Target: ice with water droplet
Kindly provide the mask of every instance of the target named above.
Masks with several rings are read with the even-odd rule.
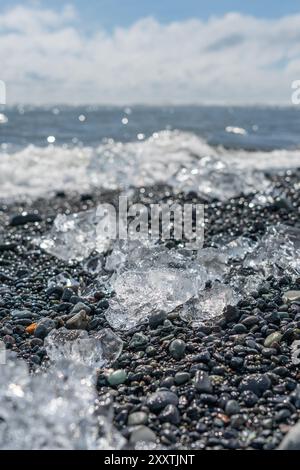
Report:
[[[46,338],[44,345],[47,351],[48,356],[52,362],[57,363],[62,360],[66,360],[87,365],[93,368],[98,368],[115,361],[122,352],[123,344],[122,340],[110,329],[103,329],[97,332],[93,332],[89,335],[85,330],[68,330],[64,327],[57,330],[52,330]]]

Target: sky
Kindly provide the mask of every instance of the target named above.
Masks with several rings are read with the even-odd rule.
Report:
[[[291,83],[300,78],[300,0],[247,0],[72,0],[0,0],[0,79],[6,82],[8,103],[55,104],[59,103],[76,104],[196,104],[200,103],[243,104],[272,103],[289,104],[291,99]]]

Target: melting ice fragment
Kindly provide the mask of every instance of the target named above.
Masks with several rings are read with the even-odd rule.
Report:
[[[277,275],[280,271],[284,270],[290,274],[294,274],[296,275],[300,273],[300,229],[279,224],[279,225],[268,228],[267,232],[258,243],[255,249],[252,253],[248,254],[244,261],[244,266],[252,268],[261,271],[264,276],[273,275]]]
[[[48,288],[55,287],[70,288],[76,290],[77,290],[79,286],[79,284],[70,274],[66,272],[62,272],[50,279],[49,278],[48,284]]]
[[[40,243],[42,249],[55,256],[66,261],[72,260],[81,261],[86,258],[95,250],[101,253],[109,248],[111,241],[108,235],[101,228],[106,226],[109,222],[108,218],[111,217],[111,213],[104,214],[97,210],[90,210],[88,211],[69,215],[59,214],[54,221],[52,228],[49,234],[43,237]]]
[[[109,449],[120,449],[124,444],[124,440],[117,431],[113,430],[109,412],[98,399],[95,387],[88,368],[79,364],[65,362],[49,369],[47,373],[29,374],[26,364],[20,361],[9,359],[5,365],[0,366],[1,379],[0,386],[0,449],[11,450],[57,450],[72,449],[76,450]]]
[[[85,330],[68,330],[64,327],[57,330],[52,330],[45,340],[45,347],[49,357],[52,362],[57,363],[62,360],[68,360],[77,363],[81,363],[89,366],[93,368],[102,367],[108,363],[113,362],[118,358],[122,351],[123,343],[121,339],[110,329],[103,329],[98,332],[94,332],[90,335]]]
[[[213,280],[222,280],[225,274],[229,271],[228,260],[228,256],[217,249],[213,248],[204,248],[198,252],[197,258],[199,262],[206,270],[208,274],[208,279]]]
[[[226,285],[216,283],[209,289],[207,289],[200,293],[198,299],[193,299],[185,304],[180,311],[180,316],[182,319],[192,323],[192,326],[196,326],[205,320],[212,319],[220,316],[227,305],[234,305],[237,303],[237,299],[232,289]]]
[[[258,290],[260,286],[265,280],[264,276],[260,272],[255,274],[245,275],[232,275],[230,281],[230,285],[233,289],[235,293],[238,298],[242,298],[243,296],[247,296],[254,292]]]
[[[253,242],[249,239],[241,236],[234,239],[227,243],[222,249],[223,253],[227,255],[229,259],[242,259],[255,248],[255,243]]]
[[[177,192],[184,191],[182,192],[193,191],[209,199],[218,199],[224,201],[242,194],[247,194],[256,192],[258,188],[262,190],[269,188],[269,183],[262,172],[258,172],[251,169],[240,168],[221,159],[214,156],[206,156],[190,162],[178,171],[171,181]]]
[[[144,252],[144,256],[133,262],[129,259],[110,279],[110,288],[114,291],[115,295],[110,301],[109,309],[105,313],[107,320],[113,328],[124,329],[130,329],[147,318],[152,312],[161,311],[170,312],[198,294],[198,292],[204,288],[207,277],[205,269],[189,256],[177,251],[168,250],[162,247],[158,247]]]

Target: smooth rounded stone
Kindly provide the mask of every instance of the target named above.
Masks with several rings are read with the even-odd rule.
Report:
[[[145,352],[147,355],[147,356],[151,357],[155,356],[157,351],[155,347],[150,345],[150,346],[147,347],[145,351]]]
[[[51,331],[56,327],[56,325],[55,321],[48,318],[44,318],[46,319],[42,319],[38,324],[34,332],[34,336],[39,339],[44,340],[50,332]]]
[[[288,328],[283,334],[282,339],[280,340],[284,341],[288,341],[288,342],[293,340],[295,336],[295,330],[292,328]]]
[[[259,398],[255,393],[250,390],[244,390],[240,395],[241,400],[244,401],[246,407],[252,407],[258,402]]]
[[[40,347],[43,346],[43,340],[39,338],[33,338],[30,342],[30,344],[32,348],[36,347]]]
[[[3,252],[1,253],[8,251],[12,251],[16,249],[18,245],[16,244],[18,243],[0,243],[0,253]]]
[[[144,443],[152,442],[156,442],[156,435],[151,429],[147,427],[142,425],[143,426],[139,426],[131,433],[130,438],[130,440],[129,440],[131,444],[136,444],[139,442],[146,442]]]
[[[23,214],[19,214],[12,217],[10,221],[10,225],[14,227],[15,227],[28,224],[29,223],[41,222],[42,220],[41,216],[37,213],[25,213]]]
[[[238,334],[243,334],[248,332],[247,328],[244,324],[240,323],[239,323],[235,325],[234,324],[233,331]]]
[[[211,359],[211,354],[206,349],[198,354],[192,357],[192,361],[195,362],[201,362],[205,364],[209,363],[209,362]]]
[[[36,355],[32,355],[30,358],[30,359],[33,364],[40,365],[41,363],[41,359],[38,355],[34,354]]]
[[[251,327],[258,323],[259,322],[259,318],[253,315],[249,316],[248,316],[241,321],[241,323],[247,327]]]
[[[277,375],[281,377],[286,377],[289,373],[288,369],[286,367],[282,366],[279,366],[277,367],[272,370],[272,373]]]
[[[49,297],[54,298],[58,300],[62,298],[61,297],[63,293],[63,288],[59,286],[50,286],[46,291],[46,295]]]
[[[19,310],[15,309],[11,311],[11,316],[12,314],[13,319],[37,319],[38,317],[38,315],[31,312],[27,310]]]
[[[268,336],[267,337],[264,342],[264,347],[269,348],[275,343],[280,343],[281,339],[282,339],[282,335],[281,333],[276,331],[277,332],[272,333]]]
[[[268,322],[268,323],[272,323],[279,324],[280,322],[280,314],[277,312],[273,312],[265,316],[265,320],[269,321]]]
[[[104,299],[99,302],[98,303],[98,308],[102,310],[107,310],[109,307],[109,303],[107,299]]]
[[[239,386],[239,391],[243,392],[244,391],[250,391],[252,392],[259,397],[261,397],[265,391],[266,391],[271,388],[271,381],[269,377],[265,374],[252,374],[254,375],[249,375],[243,378]]]
[[[279,446],[278,450],[300,450],[300,420],[296,425],[291,428],[289,432],[288,432]]]
[[[163,311],[159,311],[161,312],[153,313],[149,318],[149,325],[151,329],[156,329],[159,325],[163,324],[166,319],[167,319],[167,313]]]
[[[240,310],[235,306],[227,305],[224,310],[223,313],[224,316],[227,322],[232,322],[237,320],[240,318],[241,314]]]
[[[160,386],[163,388],[171,388],[174,384],[174,378],[172,377],[169,377],[165,378],[165,379],[161,381]]]
[[[194,379],[194,385],[196,389],[199,393],[205,393],[209,394],[213,392],[213,387],[209,376],[207,372],[200,370],[196,372]]]
[[[291,411],[285,408],[285,409],[280,410],[275,416],[275,420],[277,423],[281,423],[285,421],[290,418],[291,414]]]
[[[16,341],[14,337],[10,335],[6,335],[2,337],[2,341],[5,343],[6,347],[12,346]]]
[[[169,351],[173,358],[177,360],[181,359],[184,356],[186,348],[186,343],[183,341],[179,339],[173,340],[169,347]]]
[[[238,357],[234,356],[230,361],[230,365],[232,369],[238,370],[242,368],[244,364],[244,359],[242,357]]]
[[[122,369],[114,371],[107,377],[108,382],[111,386],[115,386],[119,385],[123,383],[127,380],[127,373]]]
[[[144,412],[140,411],[141,412],[135,412],[130,414],[128,417],[127,425],[130,426],[144,425],[145,424],[148,422],[148,414]]]
[[[74,314],[79,313],[83,311],[85,311],[88,316],[91,312],[91,308],[87,305],[82,302],[78,302],[73,308],[71,312],[71,314]]]
[[[130,347],[133,349],[138,350],[142,350],[146,348],[148,344],[149,340],[147,336],[142,333],[138,333],[140,332],[134,334],[130,342]]]
[[[288,303],[299,301],[300,301],[300,290],[292,290],[285,292],[282,298],[283,302]]]
[[[165,407],[159,415],[159,417],[160,421],[164,422],[168,422],[175,425],[179,424],[181,420],[179,411],[177,407],[171,404]]]
[[[174,380],[176,385],[181,385],[189,381],[191,377],[191,375],[187,372],[179,372],[175,374]]]
[[[235,415],[239,413],[240,412],[240,408],[239,403],[235,400],[229,400],[226,404],[225,409],[225,413],[229,416]]]
[[[147,398],[146,403],[150,410],[155,413],[158,413],[168,405],[172,405],[177,406],[179,402],[178,396],[174,393],[169,391],[161,390],[154,393],[149,397]]]
[[[277,354],[277,350],[273,348],[263,348],[261,352],[264,357],[270,358],[272,356]]]
[[[86,329],[87,325],[88,325],[89,319],[85,310],[81,310],[81,311],[77,313],[69,319],[66,323],[66,328],[71,329]]]

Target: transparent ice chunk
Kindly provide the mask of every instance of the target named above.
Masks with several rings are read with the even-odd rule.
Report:
[[[197,258],[199,262],[206,270],[208,274],[208,279],[213,280],[222,280],[225,274],[229,271],[228,260],[228,256],[224,253],[217,249],[213,248],[205,248],[198,251]]]
[[[300,272],[300,230],[294,227],[291,227],[280,224],[269,228],[266,233],[258,243],[254,251],[246,256],[244,263],[244,267],[249,267],[260,271],[264,276],[273,275],[277,275],[284,270],[290,274],[298,275]]]
[[[144,256],[134,261],[130,258],[122,268],[111,277],[109,284],[115,295],[110,301],[109,308],[105,314],[108,321],[113,328],[129,329],[144,320],[153,312],[162,310],[168,312],[183,304],[193,297],[204,288],[207,277],[205,269],[198,263],[190,257],[184,255],[178,251],[174,251],[163,248],[156,248],[144,252]]]
[[[111,240],[108,233],[101,229],[101,225],[105,226],[109,223],[107,218],[111,217],[111,213],[102,214],[97,210],[91,210],[69,215],[59,214],[54,221],[51,231],[39,241],[42,249],[55,256],[66,261],[74,260],[81,261],[86,258],[95,250],[101,253],[107,250],[111,244]]]
[[[246,276],[242,275],[237,275],[231,276],[230,285],[233,289],[237,296],[240,300],[243,296],[248,296],[259,289],[260,285],[264,282],[265,278],[260,272],[255,274],[251,274]]]
[[[222,159],[212,155],[208,155],[189,162],[181,168],[171,180],[176,190],[180,192],[194,191],[208,199],[218,199],[224,201],[242,194],[247,194],[256,192],[258,188],[261,189],[267,189],[270,184],[262,172],[259,172],[252,169],[240,168],[236,165],[231,164]]]
[[[63,450],[72,449],[76,450],[109,449],[120,449],[124,444],[124,440],[117,431],[113,430],[111,417],[109,412],[99,401],[90,369],[79,364],[65,362],[56,365],[44,373],[29,374],[25,363],[9,359],[6,365],[0,365],[1,380],[0,387],[0,449],[11,450]]]
[[[54,287],[71,288],[75,290],[79,288],[79,284],[70,274],[66,272],[62,272],[48,280],[48,288]]]
[[[103,329],[98,332],[93,332],[89,335],[85,330],[68,330],[64,327],[56,330],[52,330],[45,340],[45,347],[49,357],[52,362],[57,363],[62,360],[67,360],[84,364],[93,368],[102,367],[107,364],[116,360],[122,352],[123,342],[116,334],[109,329]]]
[[[234,292],[229,286],[217,283],[209,289],[207,289],[200,293],[198,298],[186,303],[180,310],[180,317],[186,321],[191,322],[192,326],[194,327],[205,320],[213,319],[222,315],[224,308],[228,305],[235,305],[237,302],[237,298],[234,293]]]

